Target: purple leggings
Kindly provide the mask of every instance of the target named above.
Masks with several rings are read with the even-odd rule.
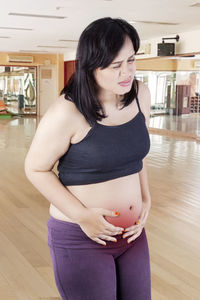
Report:
[[[117,242],[106,241],[106,246],[97,243],[89,238],[84,232],[78,224],[64,221],[58,220],[50,216],[47,224],[48,230],[48,243],[52,260],[55,281],[59,292],[63,300],[151,300],[151,284],[150,265],[148,244],[144,227],[140,236],[129,244],[127,242],[128,237],[124,239],[119,235],[115,235]]]

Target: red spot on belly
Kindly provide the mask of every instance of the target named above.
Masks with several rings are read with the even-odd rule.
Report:
[[[131,205],[126,208],[128,209],[118,209],[119,213],[119,215],[115,217],[111,217],[105,216],[105,219],[110,223],[116,226],[126,228],[135,224],[136,220],[138,220],[139,217],[141,213],[142,204],[139,202],[138,201],[137,205]]]

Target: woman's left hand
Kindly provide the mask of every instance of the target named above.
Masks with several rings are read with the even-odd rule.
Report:
[[[132,237],[127,240],[128,244],[129,243],[135,240],[141,233],[145,225],[149,212],[151,205],[149,201],[147,202],[142,202],[142,210],[141,214],[139,218],[134,225],[131,226],[125,229],[126,233],[124,235],[123,233],[123,238],[125,238],[129,236],[131,236]]]

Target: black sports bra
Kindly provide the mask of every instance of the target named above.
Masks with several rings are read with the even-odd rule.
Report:
[[[150,149],[150,140],[148,131],[145,122],[145,117],[140,108],[138,99],[136,98],[139,111],[135,117],[126,123],[114,126],[108,126],[95,122],[95,124],[81,141],[75,144],[70,144],[67,152],[59,159],[58,170],[58,176],[63,185],[67,186],[74,185],[81,185],[102,182],[124,176],[139,172],[143,166],[142,160],[148,153]]]

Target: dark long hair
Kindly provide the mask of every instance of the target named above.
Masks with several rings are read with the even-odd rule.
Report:
[[[91,124],[95,121],[107,117],[98,98],[97,91],[98,87],[93,74],[94,70],[98,68],[104,69],[110,65],[122,47],[127,35],[131,40],[136,54],[140,45],[140,39],[136,30],[134,27],[124,20],[120,18],[115,18],[105,17],[97,20],[88,25],[82,33],[79,39],[76,55],[75,71],[64,88],[60,91],[60,95],[64,94],[65,99],[73,101],[78,109],[85,117],[87,121]],[[134,78],[131,90],[125,94],[121,102],[123,103],[123,108],[129,105],[137,95],[138,91],[138,82],[136,78]]]

